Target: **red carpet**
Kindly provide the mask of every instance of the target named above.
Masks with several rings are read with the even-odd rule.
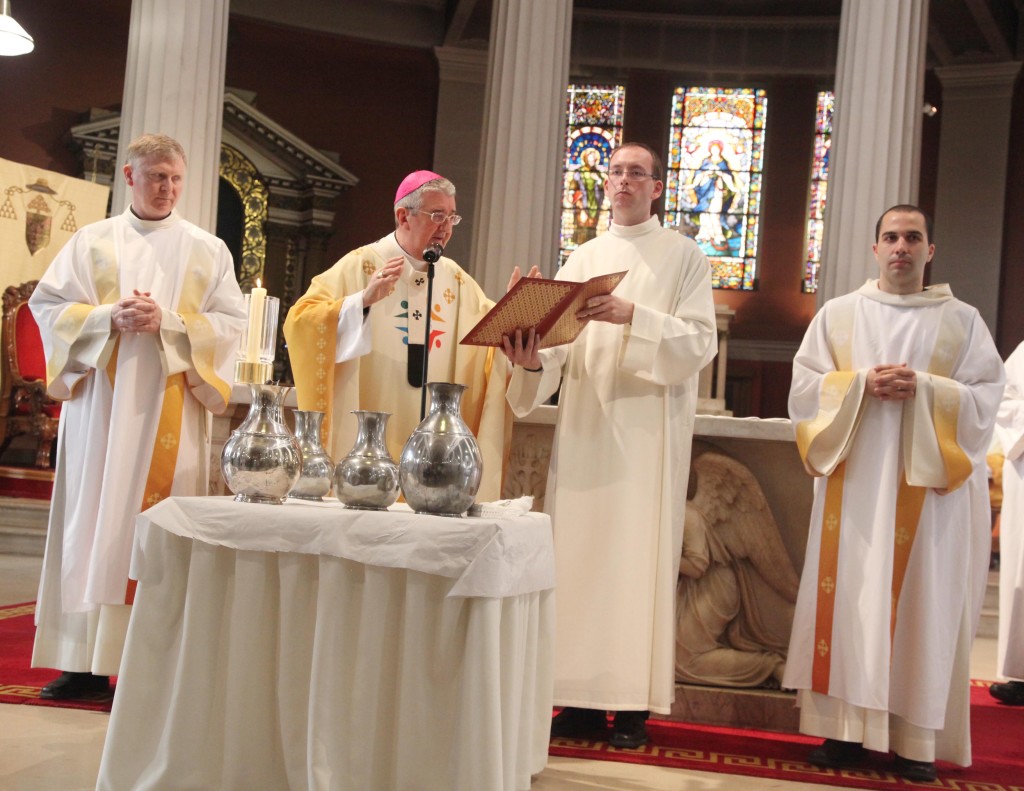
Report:
[[[49,669],[32,669],[30,665],[35,628],[33,622],[34,602],[4,607],[0,607],[0,703],[20,703],[43,706],[70,708],[107,712],[111,710],[113,692],[91,695],[86,698],[69,701],[40,700],[39,695],[41,688],[58,676],[60,671]]]
[[[806,763],[804,759],[811,746],[819,743],[820,739],[797,735],[684,724],[653,720],[649,722],[650,744],[638,750],[618,750],[605,743],[559,739],[553,740],[549,753],[553,756],[609,760],[820,784],[838,787],[869,789],[930,788],[964,791],[1024,791],[1024,707],[1010,707],[999,704],[987,693],[988,682],[973,682],[971,693],[973,765],[966,769],[938,762],[939,778],[935,784],[910,783],[890,773],[892,757],[869,752],[870,759],[859,769],[842,771],[819,769]]]
[[[47,501],[51,499],[53,483],[53,470],[49,469],[43,470],[30,467],[20,467],[2,465],[0,469],[0,496],[6,497],[35,499]]]
[[[619,761],[864,789],[934,788],[955,791],[1024,791],[1024,708],[1001,706],[988,695],[986,682],[974,682],[972,689],[972,722],[973,766],[965,769],[939,762],[939,782],[925,785],[906,782],[889,772],[892,759],[875,753],[861,769],[842,771],[816,769],[804,761],[807,751],[820,740],[804,736],[685,724],[653,720],[648,724],[652,743],[639,750],[618,750],[603,743],[558,739],[551,742],[550,755],[557,756]],[[40,688],[57,676],[56,670],[29,668],[34,632],[33,617],[34,603],[0,607],[0,703],[17,703],[110,712],[113,697],[112,692],[77,701],[45,701],[38,699]]]

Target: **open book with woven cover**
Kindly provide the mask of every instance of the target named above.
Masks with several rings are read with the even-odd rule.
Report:
[[[501,347],[503,336],[507,335],[513,338],[518,328],[525,334],[533,326],[541,339],[539,348],[547,348],[572,342],[581,332],[587,322],[578,320],[576,315],[590,297],[610,294],[627,273],[623,271],[595,277],[582,282],[523,277],[495,305],[462,340],[462,344]]]

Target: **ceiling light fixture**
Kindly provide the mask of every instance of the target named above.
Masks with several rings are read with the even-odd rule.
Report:
[[[0,56],[15,56],[30,53],[34,48],[34,40],[16,20],[11,16],[9,0],[0,0]]]

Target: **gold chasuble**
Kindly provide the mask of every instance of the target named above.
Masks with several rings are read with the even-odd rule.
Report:
[[[989,526],[985,457],[1003,381],[1002,366],[990,336],[977,311],[954,298],[946,285],[910,295],[887,294],[870,281],[855,293],[828,302],[812,322],[796,358],[790,406],[799,452],[809,473],[818,477],[806,555],[783,686],[821,694],[863,711],[864,733],[816,734],[862,742],[871,749],[889,749],[887,717],[892,713],[916,728],[955,734],[937,741],[947,760],[969,762],[969,734],[959,703],[967,688],[961,660],[975,626],[987,567]],[[903,363],[917,372],[916,397],[901,401],[881,401],[865,394],[867,374],[874,365]]]
[[[387,430],[387,446],[393,458],[398,461],[403,445],[420,421],[421,388],[410,383],[410,374],[424,341],[427,275],[413,267],[408,257],[394,292],[369,308],[358,332],[368,333],[366,352],[340,361],[337,354],[339,317],[345,299],[357,300],[352,309],[361,309],[361,292],[387,259],[403,254],[393,235],[349,253],[330,269],[314,278],[307,292],[289,311],[284,328],[300,409],[324,412],[323,443],[334,460],[340,459],[353,448],[358,423],[349,411],[367,410],[391,413]],[[462,399],[462,415],[479,442],[483,458],[483,478],[477,501],[490,501],[500,498],[504,453],[511,431],[511,413],[504,400],[508,367],[503,353],[490,347],[460,346],[458,341],[494,306],[476,283],[453,260],[443,257],[434,265],[428,381],[453,382],[467,386]]]

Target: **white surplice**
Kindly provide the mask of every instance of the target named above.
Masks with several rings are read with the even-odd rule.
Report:
[[[637,226],[612,225],[609,232],[577,248],[556,277],[574,282],[624,270],[628,273],[613,293],[636,304],[631,325],[590,322],[574,343],[542,351],[543,373],[514,369],[507,400],[521,417],[551,396],[562,382],[545,507],[553,519],[556,559],[556,614],[555,704],[607,710],[649,710],[666,715],[674,702],[675,600],[699,372],[716,354],[716,325],[709,263],[693,241],[661,226],[656,216]]]
[[[227,405],[238,338],[245,320],[244,302],[236,280],[231,256],[223,242],[173,214],[161,221],[142,221],[129,211],[83,228],[65,246],[42,277],[29,303],[41,331],[48,364],[48,393],[64,402],[58,434],[57,465],[36,618],[38,624],[32,665],[108,675],[117,673],[129,605],[133,594],[128,575],[136,515],[165,496],[206,494],[208,487],[208,408],[220,413]],[[163,311],[160,333],[118,333],[111,326],[113,304],[136,291],[149,292]],[[170,391],[177,382],[180,406]]]
[[[996,433],[1005,455],[1002,480],[1003,496],[1000,523],[999,616],[997,647],[997,672],[1005,677],[1024,681],[1024,343],[1011,354],[1006,363],[1007,387],[997,416]]]
[[[817,479],[807,547],[783,686],[801,691],[801,730],[815,735],[861,742],[871,750],[895,750],[905,758],[970,764],[968,661],[986,579],[991,538],[985,458],[1003,385],[1003,365],[978,311],[954,298],[946,285],[908,296],[885,294],[871,280],[857,292],[829,301],[812,321],[795,359],[789,406],[804,464]],[[875,365],[903,363],[918,373],[915,399],[882,402],[865,394],[866,373]]]

